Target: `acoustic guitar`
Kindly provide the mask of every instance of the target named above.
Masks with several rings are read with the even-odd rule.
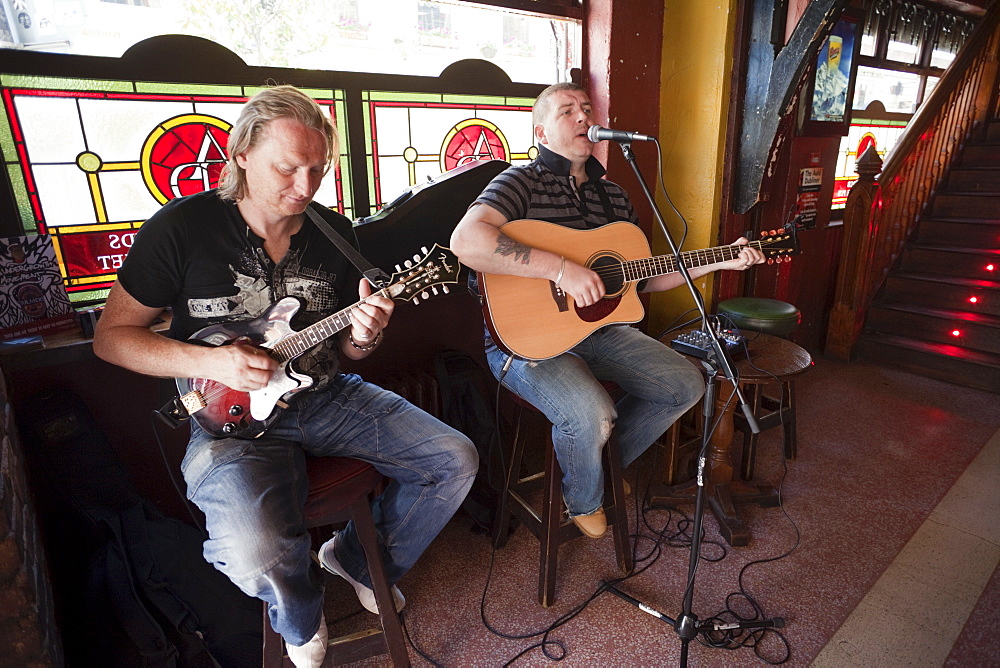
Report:
[[[638,322],[643,316],[644,310],[637,293],[636,282],[677,271],[677,259],[673,254],[651,257],[648,243],[641,229],[630,222],[616,222],[591,230],[577,230],[538,220],[515,220],[500,226],[503,234],[518,242],[555,253],[595,271],[604,281],[606,296],[594,305],[579,308],[568,295],[549,280],[481,272],[478,276],[486,324],[496,344],[510,354],[530,360],[548,359],[567,351],[599,328],[613,324]],[[792,224],[761,235],[760,239],[746,244],[760,250],[770,262],[783,260],[799,251],[795,228]],[[745,245],[730,245],[680,253],[685,267],[697,267],[735,259]]]

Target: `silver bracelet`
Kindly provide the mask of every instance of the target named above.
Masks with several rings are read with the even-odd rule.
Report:
[[[555,286],[558,287],[564,275],[566,264],[565,256],[561,256],[561,262],[559,270],[556,278],[554,282]]]
[[[349,332],[349,343],[356,349],[363,352],[367,352],[372,350],[379,345],[382,338],[382,332],[381,330],[371,342],[360,346],[353,338],[353,332]]]

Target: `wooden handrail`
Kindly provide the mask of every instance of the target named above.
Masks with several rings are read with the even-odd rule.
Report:
[[[994,6],[986,14],[927,100],[913,117],[882,167],[881,176],[860,179],[851,190],[845,212],[841,258],[836,291],[827,334],[826,353],[847,361],[861,332],[867,309],[902,250],[917,222],[967,140],[978,129],[984,131],[988,121],[999,116],[994,95],[999,83],[997,62],[1000,51],[1000,6]]]

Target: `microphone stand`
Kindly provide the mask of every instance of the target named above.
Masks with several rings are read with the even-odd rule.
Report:
[[[681,640],[680,666],[687,666],[688,644],[702,631],[711,628],[718,630],[716,624],[699,623],[698,617],[692,613],[692,605],[696,572],[700,555],[705,498],[704,472],[714,410],[717,378],[719,371],[733,385],[741,407],[751,429],[755,433],[761,432],[751,408],[740,389],[732,361],[709,322],[702,297],[695,287],[673,239],[635,160],[630,141],[619,141],[624,156],[634,172],[670,248],[677,261],[677,267],[694,300],[702,322],[701,329],[709,337],[712,351],[702,363],[705,367],[707,379],[703,405],[703,419],[702,442],[697,464],[697,489],[695,497],[695,513],[688,566],[687,583],[681,613],[676,620],[660,613],[609,585],[604,588],[644,611],[672,625]],[[785,624],[779,617],[771,620],[725,624],[725,629],[744,628],[779,627]]]

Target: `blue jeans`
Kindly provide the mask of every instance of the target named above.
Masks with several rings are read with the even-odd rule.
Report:
[[[398,396],[351,375],[339,375],[324,391],[302,393],[263,436],[257,439],[213,438],[192,421],[192,434],[181,466],[190,499],[205,513],[209,538],[204,545],[204,556],[247,594],[267,601],[272,627],[290,644],[301,645],[315,635],[322,611],[322,573],[311,559],[311,539],[304,525],[303,510],[308,488],[304,455],[350,457],[366,461],[392,480],[371,507],[389,579],[394,582],[404,575],[452,516],[470,489],[478,468],[478,453],[468,438]],[[337,540],[337,558],[356,580],[371,586],[364,555],[351,522]]]
[[[661,343],[630,326],[616,325],[599,329],[566,353],[541,361],[530,361],[515,357],[502,381],[503,385],[540,410],[551,421],[554,449],[563,474],[562,491],[570,516],[590,514],[602,506],[604,485],[601,453],[613,426],[617,431],[623,468],[638,457],[703,395],[704,383],[701,372],[685,358]],[[510,357],[487,338],[486,355],[493,374],[498,378]],[[601,385],[601,381],[613,381],[622,389],[624,395],[615,403]]]

